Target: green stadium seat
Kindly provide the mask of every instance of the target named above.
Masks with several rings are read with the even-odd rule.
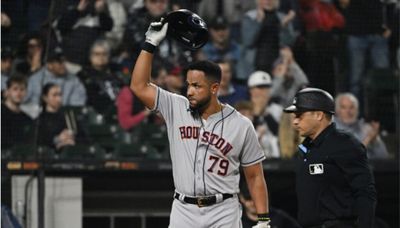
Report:
[[[61,149],[59,156],[60,159],[96,159],[101,160],[106,158],[106,152],[103,148],[96,144],[90,145],[81,144],[77,144],[77,145],[66,146]]]
[[[114,158],[118,159],[135,158],[148,158],[148,157],[152,158],[157,157],[158,151],[153,146],[144,144],[130,144],[122,143],[117,145],[114,154]]]
[[[53,149],[47,147],[41,146],[36,147],[35,145],[29,144],[24,144],[22,145],[16,145],[6,151],[2,152],[6,154],[4,156],[2,155],[3,158],[19,160],[35,159],[39,157],[39,158],[44,159],[50,159],[54,158],[54,154],[55,154]]]
[[[88,128],[88,132],[90,137],[92,141],[98,144],[108,151],[109,152],[113,151],[120,140],[122,132],[122,130],[118,125],[114,124],[102,124],[100,125],[89,125]]]
[[[168,153],[169,149],[169,144],[167,132],[166,127],[165,125],[160,126],[160,125],[146,123],[141,125],[140,126],[140,130],[139,141],[143,143],[146,143],[155,147],[161,154]]]

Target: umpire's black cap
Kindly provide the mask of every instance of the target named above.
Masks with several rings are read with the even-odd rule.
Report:
[[[330,114],[334,114],[335,106],[334,100],[332,96],[328,92],[321,89],[315,88],[306,88],[299,91],[294,97],[292,105],[284,109],[284,112],[291,113],[295,112],[316,111],[322,111]]]

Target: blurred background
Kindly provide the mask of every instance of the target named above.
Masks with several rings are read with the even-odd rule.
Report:
[[[80,228],[167,227],[174,188],[173,184],[166,127],[161,116],[146,109],[129,88],[131,72],[145,38],[144,34],[151,22],[165,16],[170,11],[184,8],[195,12],[207,22],[210,37],[208,43],[198,51],[188,50],[169,38],[165,39],[156,51],[152,72],[152,82],[173,93],[185,95],[185,66],[192,61],[207,59],[218,63],[223,73],[218,99],[232,106],[252,120],[267,159],[263,162],[273,214],[283,222],[273,227],[296,227],[296,198],[294,190],[294,162],[297,157],[297,146],[302,140],[291,126],[291,115],[282,112],[282,108],[290,104],[296,92],[305,87],[318,87],[329,92],[335,97],[336,107],[335,121],[337,126],[354,134],[366,147],[375,179],[378,196],[376,215],[376,227],[399,228],[399,81],[400,55],[399,40],[400,2],[395,0],[111,0],[1,0],[1,185],[2,227],[75,227]],[[251,222],[250,207],[246,198],[246,189],[242,189],[243,217]]]

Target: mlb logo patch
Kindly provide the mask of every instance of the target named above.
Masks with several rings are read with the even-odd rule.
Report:
[[[310,164],[309,167],[309,173],[312,175],[323,174],[324,172],[324,168],[323,164],[319,163],[317,164]]]

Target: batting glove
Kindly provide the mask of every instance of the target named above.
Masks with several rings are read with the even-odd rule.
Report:
[[[271,228],[270,224],[269,226],[270,221],[269,214],[267,213],[263,213],[265,214],[260,214],[256,215],[258,216],[258,221],[257,225],[256,225],[251,228]]]
[[[265,221],[267,222],[258,222],[257,225],[251,227],[254,228],[271,228],[270,224],[269,226],[270,221]]]
[[[158,46],[160,42],[164,39],[167,33],[168,25],[168,23],[163,24],[162,21],[160,22],[152,22],[149,27],[145,35],[146,37],[146,42],[151,44],[154,46]]]

